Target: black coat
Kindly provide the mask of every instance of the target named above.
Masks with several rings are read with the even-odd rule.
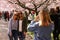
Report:
[[[60,15],[58,14],[51,14],[50,16],[52,21],[54,22],[54,27],[55,25],[54,30],[56,30],[60,31]]]
[[[27,32],[27,21],[26,17],[23,18],[22,27],[22,32]],[[19,32],[19,27],[17,29]],[[19,26],[20,24],[17,25]],[[19,19],[18,22],[19,23]]]
[[[54,28],[55,30],[58,29],[58,15],[56,14],[51,14],[50,16],[52,21],[54,22],[54,26],[56,26]]]
[[[25,16],[22,23],[22,30],[23,32],[27,32],[27,20]]]

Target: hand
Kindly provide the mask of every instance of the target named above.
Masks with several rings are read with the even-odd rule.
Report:
[[[12,36],[12,32],[11,31],[10,36]]]
[[[39,21],[39,16],[37,15],[34,20],[34,21],[38,22],[36,21]]]
[[[25,37],[27,33],[28,32],[24,32]]]

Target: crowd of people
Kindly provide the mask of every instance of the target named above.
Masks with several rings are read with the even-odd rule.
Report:
[[[27,16],[23,15],[25,14],[20,11],[14,11],[9,14],[9,12],[8,11],[4,12],[3,13],[3,14],[5,21],[8,20],[9,20],[8,27],[8,32],[9,40],[18,40],[19,37],[19,40],[25,40],[26,34],[27,34],[27,30],[29,30],[29,31],[34,33],[34,40],[52,40],[51,37],[51,33],[53,33],[53,36],[54,40],[59,40],[60,28],[60,8],[58,7],[54,8],[51,8],[50,11],[46,11],[45,9],[40,10],[40,11],[36,17],[32,20],[27,20]],[[0,20],[2,16],[2,15],[1,11],[0,14]],[[29,21],[29,26],[28,24]],[[30,15],[31,15],[31,14],[30,13]],[[30,23],[30,21],[31,21],[31,22]]]
[[[13,14],[8,12],[10,11],[0,11],[0,19],[2,19],[2,18],[6,20],[4,21],[9,21],[10,17],[11,14]]]

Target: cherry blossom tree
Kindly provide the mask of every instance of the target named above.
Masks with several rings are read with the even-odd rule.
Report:
[[[41,8],[42,10],[42,8],[45,9],[51,4],[53,3],[57,4],[57,1],[56,3],[57,0],[8,0],[9,3],[10,1],[10,3],[18,5],[18,6],[28,10],[30,11],[34,11],[36,14],[37,15],[40,10],[37,10]]]

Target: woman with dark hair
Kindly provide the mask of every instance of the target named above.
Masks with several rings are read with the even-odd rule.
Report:
[[[56,14],[57,16],[56,21],[58,21],[54,24],[58,25],[56,27],[56,31],[55,35],[54,40],[59,40],[60,28],[60,9],[58,5],[56,8]]]
[[[50,15],[51,19],[54,23],[54,27],[53,36],[54,40],[59,40],[58,35],[58,16],[55,9],[53,8],[51,8],[50,12],[51,14]]]
[[[27,20],[25,16],[24,18],[24,14],[22,12],[18,12],[18,18],[19,22],[19,26],[18,30],[19,28],[18,32],[19,30],[18,37],[19,35],[19,40],[25,40],[25,38],[27,31]]]
[[[40,12],[36,17],[28,26],[28,30],[32,32],[34,32],[34,40],[51,40],[51,33],[53,30],[54,25],[50,18],[49,13],[47,11],[43,10],[41,11]]]
[[[0,11],[0,20],[2,17],[2,13]]]

